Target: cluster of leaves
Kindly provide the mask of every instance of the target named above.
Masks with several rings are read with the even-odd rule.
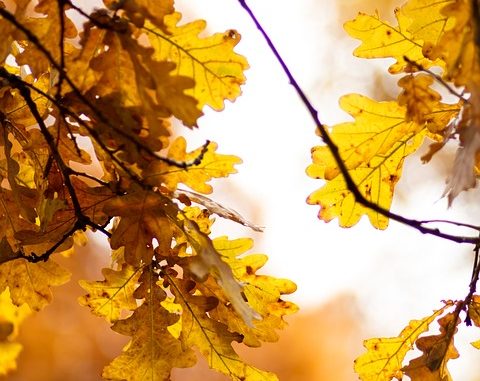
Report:
[[[0,212],[0,375],[16,367],[15,360],[22,346],[14,341],[21,321],[32,311],[39,311],[52,301],[51,287],[67,282],[71,274],[52,259],[58,254],[71,255],[75,244],[84,244],[86,229],[107,235],[111,248],[112,267],[103,269],[104,281],[81,281],[87,294],[79,300],[96,315],[104,317],[117,332],[132,338],[121,354],[104,368],[103,378],[114,380],[168,380],[173,367],[192,367],[196,362],[195,349],[207,358],[211,368],[238,380],[275,380],[277,376],[244,363],[232,348],[233,340],[253,347],[278,339],[276,330],[284,327],[284,315],[296,312],[296,306],[280,297],[293,292],[296,286],[290,281],[255,274],[268,259],[261,254],[242,255],[253,247],[250,239],[210,238],[213,213],[258,230],[231,209],[225,208],[203,195],[213,192],[209,180],[233,174],[240,158],[217,153],[217,145],[211,141],[188,153],[184,137],[172,138],[171,117],[192,129],[206,106],[222,111],[225,99],[233,101],[239,94],[248,62],[233,50],[241,36],[234,30],[202,37],[206,24],[201,20],[181,25],[181,14],[174,10],[173,0],[103,0],[103,6],[88,13],[70,0],[17,0],[0,4]],[[180,183],[191,189],[182,191]]]
[[[400,178],[405,157],[415,152],[427,138],[431,140],[430,149],[421,159],[426,163],[448,143],[459,144],[452,168],[444,193],[450,204],[463,191],[475,187],[480,161],[480,3],[476,0],[410,0],[395,10],[397,25],[392,25],[380,19],[378,14],[370,15],[361,13],[353,20],[346,23],[345,28],[349,35],[362,41],[353,54],[363,58],[392,58],[396,61],[388,68],[391,74],[402,75],[397,83],[401,90],[395,101],[379,102],[358,94],[350,94],[341,98],[340,106],[353,117],[354,121],[335,125],[328,131],[319,122],[319,132],[326,144],[312,148],[313,163],[307,169],[308,176],[326,181],[323,186],[309,196],[308,203],[320,205],[319,218],[327,222],[337,218],[341,227],[352,227],[366,214],[374,227],[385,230],[390,218],[405,223],[421,231],[459,242],[476,243],[472,277],[466,298],[457,302],[448,301],[431,315],[420,320],[412,320],[398,337],[369,339],[363,344],[368,351],[355,360],[355,370],[362,380],[384,380],[401,379],[405,374],[413,381],[441,381],[452,380],[446,362],[459,356],[454,344],[454,336],[462,319],[468,325],[480,326],[478,306],[480,299],[475,293],[480,270],[478,237],[462,237],[445,234],[424,226],[431,222],[410,220],[389,211],[395,187]],[[445,102],[442,94],[432,88],[435,81],[455,98],[455,102]],[[404,365],[405,356],[415,345],[423,354]],[[422,336],[436,319],[440,327],[440,335]],[[479,227],[465,225],[478,233]],[[473,346],[480,348],[479,341]]]

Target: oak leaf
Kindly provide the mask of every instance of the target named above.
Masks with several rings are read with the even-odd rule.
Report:
[[[141,271],[135,269],[125,264],[117,271],[106,267],[101,271],[106,280],[90,282],[82,280],[79,283],[82,288],[89,293],[79,298],[79,303],[84,306],[88,306],[94,315],[104,317],[108,322],[112,323],[120,319],[122,310],[132,311],[137,308],[136,299],[132,296],[137,285],[138,278],[140,277]]]
[[[119,221],[113,230],[110,243],[112,249],[118,249],[123,246],[125,247],[124,255],[124,259],[126,263],[137,268],[141,263],[146,264],[150,263],[154,254],[152,240],[155,238],[169,248],[172,237],[172,230],[169,222],[163,210],[164,202],[160,196],[150,191],[141,190],[113,198],[105,204],[103,209],[106,214],[120,217]]]
[[[212,304],[204,303],[205,298],[200,295],[191,294],[195,291],[189,286],[188,282],[183,280],[170,278],[170,282],[173,283],[172,291],[175,296],[176,303],[180,304],[182,311],[182,329],[179,338],[186,347],[195,346],[202,354],[206,358],[210,368],[225,374],[233,379],[249,381],[273,381],[279,379],[272,373],[264,371],[247,364],[237,355],[232,346],[233,341],[242,342],[242,336],[238,333],[232,332],[223,324],[209,317],[207,313]]]
[[[432,314],[420,320],[412,320],[407,327],[402,330],[398,337],[384,338],[376,338],[365,340],[363,345],[368,351],[356,359],[354,365],[355,372],[359,375],[360,379],[365,381],[374,379],[378,381],[390,381],[395,377],[401,380],[403,372],[402,364],[408,351],[410,351],[420,335],[428,330],[430,325],[438,316],[442,314],[447,306],[445,306]]]
[[[186,149],[187,144],[185,138],[179,137],[172,142],[168,152],[168,158],[172,159],[178,162],[192,162],[200,157],[199,163],[182,168],[159,161],[152,162],[145,174],[149,182],[153,185],[163,185],[172,191],[176,190],[179,183],[186,185],[195,191],[206,194],[212,193],[213,189],[211,185],[206,183],[213,178],[221,178],[237,172],[234,166],[242,162],[240,158],[232,155],[225,155],[216,153],[217,144],[213,142],[209,143],[204,153],[202,154],[203,148],[199,148],[187,154]]]
[[[131,21],[138,27],[143,26],[146,17],[158,27],[163,27],[163,17],[174,12],[173,0],[164,0],[160,1],[156,0],[131,0],[127,1],[115,0],[103,0],[103,2],[107,8],[117,11],[120,9],[124,10]]]
[[[426,122],[427,115],[431,114],[434,109],[438,104],[442,96],[436,91],[431,88],[434,80],[431,76],[425,75],[408,75],[398,80],[398,85],[404,89],[398,97],[398,105],[406,107],[406,122],[412,121],[420,125]]]
[[[286,324],[282,317],[295,313],[299,308],[293,303],[283,300],[282,296],[295,292],[297,286],[292,281],[285,279],[280,279],[269,276],[256,274],[259,269],[264,266],[268,259],[267,255],[259,254],[251,254],[242,256],[253,247],[253,240],[245,238],[230,240],[225,236],[214,238],[213,244],[223,260],[231,267],[235,278],[239,280],[243,286],[243,292],[250,305],[263,319],[255,321],[254,325],[250,326],[233,311],[226,298],[221,296],[220,290],[209,279],[204,283],[200,283],[196,286],[204,295],[208,295],[208,290],[213,291],[215,296],[221,300],[215,310],[211,311],[210,315],[226,325],[230,331],[242,333],[244,344],[253,347],[258,347],[263,342],[274,342],[279,339],[276,330],[284,328]]]
[[[404,373],[409,376],[412,381],[451,381],[452,379],[447,367],[447,362],[451,359],[459,358],[458,350],[454,347],[454,336],[457,330],[457,326],[460,322],[456,313],[449,313],[438,320],[440,327],[440,334],[422,337],[416,341],[417,348],[424,352],[421,356],[410,361],[408,365],[403,368]]]
[[[445,62],[445,71],[444,76],[447,80],[451,81],[457,86],[464,86],[472,82],[478,82],[480,79],[480,68],[478,64],[478,48],[475,41],[474,31],[477,30],[477,16],[472,15],[471,1],[467,0],[450,1],[442,2],[443,6],[441,10],[442,14],[449,18],[448,28],[446,27],[437,43],[428,48],[430,57],[438,58]]]
[[[190,346],[183,346],[181,342],[172,336],[167,328],[173,325],[180,319],[180,315],[168,312],[160,303],[166,299],[166,294],[155,282],[155,278],[151,272],[151,269],[147,268],[148,275],[144,278],[147,283],[146,287],[149,291],[145,295],[145,300],[141,306],[136,309],[132,316],[127,319],[117,321],[111,328],[118,333],[132,337],[132,341],[125,347],[122,354],[105,367],[102,376],[107,379],[112,380],[143,381],[153,381],[170,380],[170,373],[173,367],[192,367],[196,361],[196,356]]]
[[[23,259],[18,259],[0,264],[0,290],[3,292],[7,286],[9,288],[12,301],[14,305],[19,306],[25,303],[34,311],[38,311],[51,302],[52,298],[51,287],[61,285],[67,282],[70,278],[70,273],[52,260],[45,262],[31,263]]]
[[[406,109],[395,102],[377,102],[362,95],[352,94],[340,98],[340,106],[355,118],[354,122],[343,123],[332,127],[331,137],[339,149],[340,154],[356,185],[365,198],[386,209],[390,207],[395,186],[400,177],[405,157],[416,151],[423,141],[426,132],[423,126],[405,120]],[[308,196],[307,203],[320,205],[319,217],[327,222],[338,217],[340,226],[349,227],[355,225],[364,214],[368,215],[372,225],[380,229],[385,229],[388,225],[388,218],[358,204],[349,190],[329,149],[325,145],[312,148],[313,164],[306,169],[309,177],[326,179],[328,183]]]
[[[147,24],[145,30],[151,43],[155,50],[154,58],[160,61],[170,61],[176,64],[176,74],[194,79],[195,85],[192,90],[187,90],[186,93],[193,96],[199,102],[198,106],[201,110],[205,104],[216,110],[223,110],[225,98],[233,102],[240,94],[240,86],[246,81],[243,73],[248,67],[248,63],[244,57],[234,52],[233,49],[240,40],[240,35],[234,30],[227,31],[223,34],[218,33],[208,37],[199,37],[206,27],[205,21],[199,20],[178,26],[182,15],[177,12],[164,17],[165,31]]]
[[[423,33],[417,33],[422,31],[421,25],[416,25],[417,34],[410,32],[409,27],[411,23],[411,19],[397,8],[395,14],[398,24],[397,26],[392,26],[388,22],[381,20],[378,14],[368,15],[360,12],[355,19],[344,24],[345,31],[352,37],[361,40],[361,44],[354,51],[355,56],[363,58],[393,58],[397,61],[389,67],[389,72],[395,74],[404,71],[410,71],[410,65],[405,58],[427,68],[435,64],[440,64],[441,60],[431,61],[423,55],[422,46]],[[422,25],[428,25],[430,19],[423,23],[423,19],[419,19]]]

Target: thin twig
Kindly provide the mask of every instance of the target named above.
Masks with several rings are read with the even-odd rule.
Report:
[[[442,85],[446,90],[459,99],[466,103],[469,103],[469,100],[464,97],[463,94],[458,92],[451,86],[439,75],[435,73],[429,69],[425,68],[421,65],[414,61],[409,59],[407,56],[404,56],[404,60],[418,70],[426,73],[433,77],[436,81]]]

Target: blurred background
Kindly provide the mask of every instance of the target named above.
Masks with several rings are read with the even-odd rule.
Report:
[[[207,138],[218,142],[220,153],[234,154],[244,159],[237,175],[214,183],[215,192],[212,198],[226,206],[233,208],[254,223],[266,227],[265,233],[254,233],[236,224],[218,219],[214,227],[214,235],[249,236],[256,239],[255,251],[265,253],[271,257],[263,272],[297,282],[299,291],[287,298],[299,304],[301,312],[289,318],[290,327],[282,333],[279,343],[252,350],[239,347],[244,356],[255,365],[276,372],[284,381],[349,381],[357,379],[353,371],[353,360],[363,352],[362,343],[364,338],[396,336],[413,319],[423,318],[442,306],[441,299],[463,299],[468,291],[472,259],[472,248],[426,236],[393,222],[386,231],[376,231],[365,219],[352,229],[340,229],[336,221],[326,224],[317,219],[318,207],[306,205],[305,200],[309,193],[323,185],[320,181],[307,178],[304,171],[310,162],[310,148],[321,143],[308,114],[260,35],[236,0],[176,0],[176,6],[186,21],[201,18],[208,20],[208,32],[222,32],[227,29],[236,29],[243,35],[237,51],[248,58],[251,68],[246,72],[247,83],[243,88],[243,96],[220,113],[207,110],[196,131],[188,132],[191,150],[202,144]],[[361,61],[351,55],[358,42],[346,36],[341,25],[361,11],[372,14],[377,8],[381,17],[394,22],[393,10],[401,1],[339,0],[309,0],[289,1],[261,0],[250,4],[297,79],[319,112],[320,119],[329,126],[349,119],[339,108],[337,101],[342,94],[360,92],[381,101],[396,98],[398,78],[385,74],[390,60]],[[120,352],[127,339],[112,332],[104,321],[91,315],[87,309],[79,306],[76,300],[82,293],[78,279],[101,280],[101,267],[110,263],[105,241],[91,238],[89,245],[69,259],[59,259],[68,269],[75,270],[71,283],[55,289],[55,301],[42,312],[29,318],[21,327],[20,340],[24,347],[19,359],[17,372],[5,378],[14,381],[100,380],[101,368]],[[451,209],[441,197],[445,180],[452,163],[454,148],[439,155],[428,165],[422,166],[419,158],[426,148],[426,144],[419,154],[408,159],[394,199],[392,210],[413,218],[424,219],[441,218],[478,224],[478,192],[471,191],[459,196]],[[480,380],[480,354],[468,343],[479,338],[480,330],[461,325],[456,341],[462,357],[449,364],[454,380],[471,381]],[[208,370],[205,361],[200,361],[199,366],[193,369],[175,371],[174,381],[227,380]]]

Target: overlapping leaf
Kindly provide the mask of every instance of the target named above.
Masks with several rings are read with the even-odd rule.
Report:
[[[389,381],[395,378],[401,379],[403,373],[402,364],[408,351],[410,351],[420,335],[428,330],[431,323],[444,312],[447,306],[436,311],[431,315],[419,320],[412,320],[407,327],[402,330],[398,337],[384,338],[376,338],[365,340],[364,345],[367,351],[355,360],[354,368],[360,379],[366,381],[370,380],[383,381]]]
[[[240,36],[235,30],[230,30],[222,34],[218,33],[205,38],[198,36],[205,30],[206,22],[199,20],[179,26],[181,16],[180,12],[164,17],[165,31],[147,25],[146,29],[150,42],[155,49],[154,58],[163,61],[170,61],[176,64],[176,74],[194,79],[195,85],[193,89],[186,92],[198,100],[200,109],[206,104],[216,110],[223,110],[225,98],[232,101],[240,95],[240,87],[245,81],[243,71],[249,67],[244,57],[234,52],[233,49],[240,40]]]
[[[211,185],[206,183],[213,178],[221,178],[237,172],[234,166],[241,163],[241,159],[232,155],[225,155],[216,153],[217,144],[213,142],[209,143],[205,152],[200,148],[188,153],[186,151],[187,141],[182,137],[178,137],[170,146],[168,154],[169,158],[181,163],[192,163],[200,157],[201,159],[199,163],[194,165],[190,165],[186,168],[182,168],[159,161],[153,162],[145,173],[145,175],[149,182],[153,184],[161,184],[174,191],[179,183],[185,184],[195,191],[206,194],[211,193],[213,189]]]
[[[216,309],[212,311],[211,315],[228,326],[231,331],[240,332],[243,336],[243,341],[246,345],[255,347],[260,346],[262,342],[274,342],[279,339],[276,330],[284,328],[286,324],[282,317],[297,312],[298,306],[282,299],[282,295],[293,293],[296,289],[296,285],[288,279],[278,279],[270,276],[255,274],[264,265],[268,258],[262,254],[251,254],[242,256],[254,246],[252,240],[247,238],[230,240],[226,237],[219,237],[213,240],[214,246],[223,259],[232,269],[234,275],[243,285],[243,292],[251,307],[261,315],[261,319],[255,321],[253,326],[248,326],[228,305],[228,301],[218,293],[214,294],[224,303],[219,303]],[[208,280],[204,285],[199,283],[198,287],[204,295],[210,290],[219,289]]]
[[[412,381],[451,381],[452,378],[447,368],[447,362],[451,359],[459,358],[458,352],[454,345],[454,336],[457,330],[457,326],[460,322],[456,313],[449,313],[438,320],[440,327],[440,335],[435,335],[427,336],[419,338],[416,342],[417,347],[424,353],[419,357],[411,360],[407,366],[403,368],[404,373],[409,376]]]
[[[155,278],[149,269],[143,278],[145,283],[141,290],[148,290],[145,300],[141,306],[135,310],[132,316],[125,320],[116,321],[112,329],[121,334],[131,336],[132,340],[124,349],[123,353],[109,364],[103,371],[103,377],[110,380],[145,381],[155,381],[170,380],[170,373],[173,367],[189,367],[195,365],[196,357],[190,346],[184,346],[168,332],[168,327],[176,323],[181,316],[168,312],[160,303],[165,300],[166,294],[160,287],[155,284]]]
[[[150,263],[154,254],[152,239],[156,238],[164,246],[169,248],[173,232],[162,208],[163,202],[161,198],[153,192],[143,191],[133,192],[125,196],[115,198],[105,204],[104,211],[108,214],[122,217],[113,231],[110,244],[113,250],[121,247],[125,247],[124,259],[126,263],[137,268],[141,263],[146,264]]]
[[[193,291],[187,282],[175,278],[174,286],[172,291],[176,297],[176,301],[182,308],[182,329],[179,338],[182,343],[188,347],[195,346],[207,359],[210,368],[225,374],[234,379],[249,381],[270,380],[277,380],[277,377],[272,373],[261,370],[245,363],[236,353],[232,347],[232,341],[241,341],[242,337],[239,333],[235,333],[228,330],[227,326],[209,317],[207,313],[212,307],[212,303],[207,303],[204,296],[192,294]]]
[[[70,273],[65,269],[52,260],[46,262],[30,263],[24,259],[19,259],[0,264],[0,289],[3,293],[7,286],[10,290],[11,299],[14,305],[20,306],[25,303],[34,311],[38,311],[51,302],[52,298],[52,294],[51,287],[61,285],[67,282],[70,278]]]
[[[141,272],[125,264],[122,268],[117,271],[107,268],[101,270],[106,280],[94,282],[80,281],[80,286],[89,293],[79,298],[79,303],[90,308],[93,314],[103,317],[109,322],[114,322],[120,319],[123,310],[131,311],[137,309],[137,304],[133,294],[140,276]]]

